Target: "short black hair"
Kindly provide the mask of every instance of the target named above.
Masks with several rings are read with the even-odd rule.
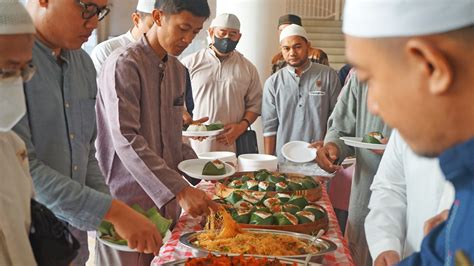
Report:
[[[155,8],[160,10],[167,14],[175,14],[179,13],[183,11],[187,11],[194,15],[194,16],[201,17],[209,18],[210,14],[210,9],[207,0],[157,0],[155,3]]]

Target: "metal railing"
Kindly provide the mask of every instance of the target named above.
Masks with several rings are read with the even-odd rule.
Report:
[[[344,0],[285,0],[286,13],[289,13],[298,15],[304,19],[327,19],[340,20],[342,16],[342,11],[344,3]]]

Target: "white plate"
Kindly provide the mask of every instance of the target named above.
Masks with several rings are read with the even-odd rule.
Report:
[[[366,143],[362,142],[362,139],[364,138],[358,137],[340,137],[341,141],[342,139],[346,145],[355,147],[368,149],[375,150],[385,150],[386,146],[386,144],[380,144]]]
[[[351,165],[355,163],[356,163],[356,158],[354,157],[350,157],[349,159],[349,157],[344,160],[341,164],[341,165],[345,166],[347,165]]]
[[[218,129],[220,130],[202,131],[182,131],[182,135],[188,137],[207,137],[219,135],[220,133],[224,131],[224,129]]]
[[[310,143],[309,143],[302,141],[292,141],[287,143],[282,147],[281,152],[282,154],[287,160],[298,163],[305,163],[310,162],[315,160],[316,156],[316,152],[317,150],[313,148],[309,148]]]
[[[199,179],[208,180],[219,180],[231,176],[236,172],[235,168],[228,164],[229,163],[224,163],[226,172],[226,174],[222,175],[203,175],[202,172],[205,164],[212,160],[206,159],[192,159],[190,160],[185,160],[178,164],[178,169],[186,174],[191,177]]]
[[[97,235],[97,237],[98,241],[112,248],[120,251],[129,252],[138,252],[137,250],[129,248],[129,247],[125,245],[121,245],[110,242],[101,238]],[[171,234],[172,235],[170,230],[168,230],[162,240],[163,244],[164,244],[171,238]]]

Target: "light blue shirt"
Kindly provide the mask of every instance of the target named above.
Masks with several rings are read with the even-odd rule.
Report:
[[[27,103],[27,115],[15,126],[14,130],[25,142],[28,150],[30,170],[33,179],[37,200],[45,205],[53,211],[55,215],[81,230],[95,230],[98,226],[111,205],[111,198],[103,176],[100,171],[95,155],[96,121],[95,117],[96,77],[94,66],[89,56],[82,50],[63,50],[59,60],[54,56],[52,51],[37,40],[33,49],[33,63],[38,69],[32,80],[25,84],[25,95]]]

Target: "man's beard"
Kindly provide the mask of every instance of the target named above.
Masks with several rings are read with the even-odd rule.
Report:
[[[302,66],[306,64],[307,61],[303,59],[303,60],[296,62],[298,63],[292,63],[294,64],[287,62],[289,66],[290,65],[292,67],[297,68]]]

